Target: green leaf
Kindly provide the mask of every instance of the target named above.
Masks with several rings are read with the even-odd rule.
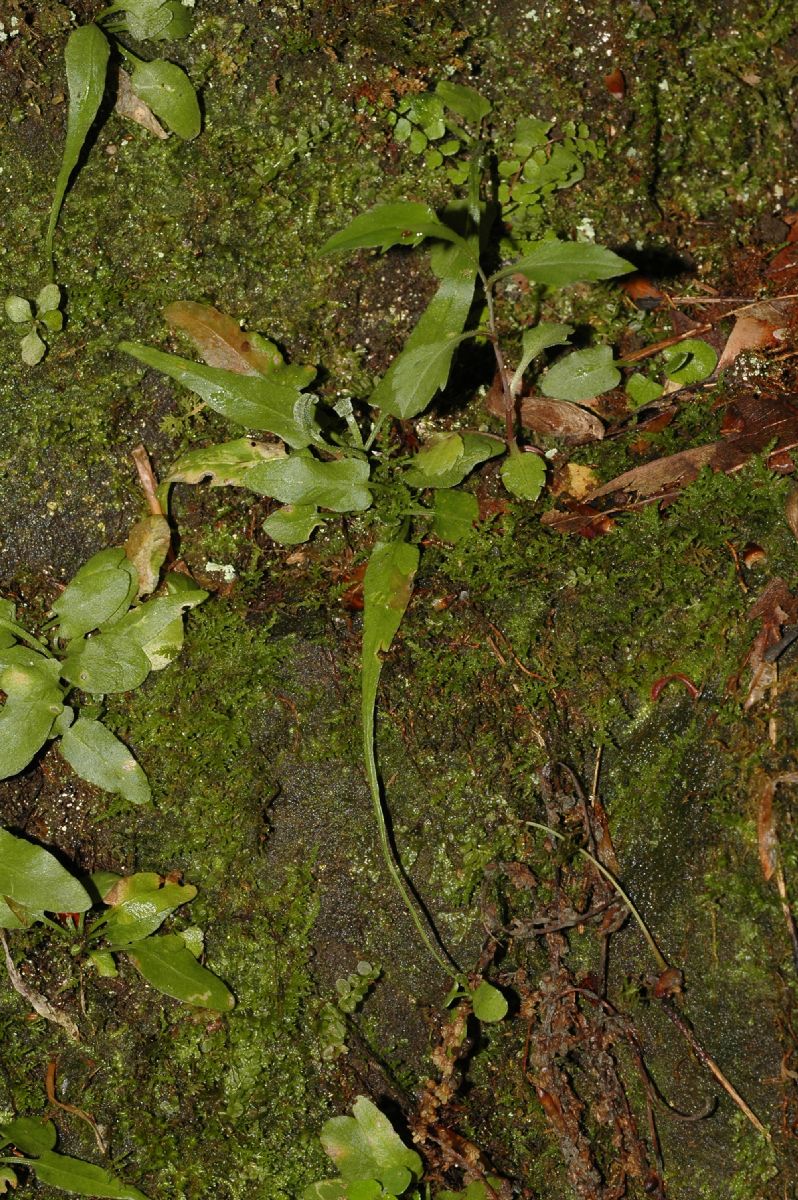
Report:
[[[302,1200],[348,1200],[347,1193],[340,1180],[323,1180],[312,1184],[305,1188],[302,1194]]]
[[[420,1156],[404,1144],[386,1117],[365,1096],[358,1096],[353,1106],[353,1117],[344,1116],[332,1118],[324,1124],[321,1134],[322,1147],[335,1163],[345,1184],[362,1180],[377,1179],[388,1190],[387,1184],[399,1189],[391,1194],[398,1194],[421,1176],[422,1164]]]
[[[73,641],[62,664],[61,674],[68,682],[86,692],[100,694],[129,691],[139,686],[151,671],[150,660],[141,648],[125,634],[114,631],[97,634],[90,638]]]
[[[533,249],[513,264],[493,274],[490,283],[512,274],[522,274],[534,282],[550,286],[560,287],[582,281],[599,281],[628,273],[636,269],[633,265],[606,248],[589,243],[563,242],[553,239],[545,239],[535,244]]]
[[[471,999],[474,1015],[481,1021],[485,1023],[495,1023],[504,1019],[508,1011],[508,1002],[500,990],[483,980],[471,994]]]
[[[543,395],[563,400],[578,402],[588,400],[617,386],[621,378],[620,373],[613,362],[612,348],[606,346],[599,346],[570,353],[553,365],[542,378],[539,385]]]
[[[59,332],[63,327],[63,314],[57,310],[50,310],[40,314],[40,319],[50,332]]]
[[[661,396],[664,388],[659,384],[638,372],[630,376],[625,385],[625,392],[636,407],[649,403]]]
[[[413,458],[409,474],[415,473],[424,478],[435,477],[447,472],[462,458],[464,450],[463,441],[458,433],[440,433],[433,436],[430,440]],[[420,485],[406,476],[406,480],[413,486],[426,486]]]
[[[147,1200],[143,1193],[122,1181],[103,1168],[78,1159],[47,1150],[30,1165],[40,1182],[80,1196],[110,1198],[110,1200]]]
[[[435,492],[433,509],[434,513],[432,527],[435,534],[442,540],[457,543],[464,540],[471,535],[475,523],[479,516],[479,507],[477,499],[469,492],[447,489],[440,489]]]
[[[163,993],[185,1003],[218,1011],[228,1011],[236,1004],[232,993],[220,979],[198,963],[181,938],[174,933],[162,936],[147,938],[124,952],[146,981]]]
[[[137,591],[138,580],[134,566],[126,556],[124,548],[116,547],[101,551],[93,556],[82,566],[52,606],[52,610],[59,618],[57,636],[65,640],[76,638],[120,618],[127,610]]]
[[[7,698],[0,712],[0,779],[9,778],[24,769],[46,742],[54,722],[63,709],[63,690],[57,680],[58,665],[33,652],[22,650],[20,658],[27,658],[30,664],[12,662],[0,671],[0,690],[6,693]],[[12,659],[15,647],[2,653],[4,660]]]
[[[169,915],[182,905],[188,903],[196,897],[197,889],[193,885],[168,882],[155,872],[141,872],[119,880],[102,899],[112,908],[112,912],[101,928],[104,936],[118,948],[139,941],[155,932]]]
[[[25,1155],[35,1157],[55,1148],[57,1137],[57,1132],[53,1121],[30,1117],[19,1117],[0,1127],[0,1144],[11,1144]]]
[[[371,396],[369,403],[400,419],[409,419],[424,410],[437,392],[446,385],[453,356],[473,301],[476,273],[477,239],[470,239],[455,247],[445,256],[438,256],[436,262],[442,280],[441,285],[410,335],[401,353],[397,356]]]
[[[414,245],[428,237],[457,242],[461,240],[458,234],[440,221],[429,206],[421,203],[400,202],[379,205],[353,219],[345,229],[334,235],[322,246],[320,253],[325,254],[337,251],[349,251],[359,248],[378,247],[384,251],[395,244]]]
[[[52,283],[48,283],[41,288],[36,298],[37,313],[40,317],[49,312],[54,312],[58,309],[62,299],[59,285]]]
[[[47,348],[46,344],[42,339],[36,329],[32,329],[20,342],[20,353],[22,361],[25,365],[32,366],[37,365],[45,355]]]
[[[259,442],[249,438],[241,438],[235,440],[188,452],[173,465],[164,480],[162,486],[180,482],[192,484],[208,481],[212,487],[229,486],[248,487],[248,476],[252,469],[266,460],[285,457],[285,448],[280,444]]]
[[[464,433],[457,436],[462,446],[462,452],[449,468],[434,472],[425,466],[426,461],[419,463],[426,451],[420,451],[404,474],[405,482],[414,487],[449,488],[457,486],[479,463],[504,453],[505,443],[500,439],[487,435],[471,433]]]
[[[510,388],[513,395],[517,395],[520,388],[524,372],[532,360],[545,349],[555,346],[565,344],[574,330],[572,326],[546,322],[542,322],[532,328],[525,331],[522,338],[522,356],[511,382]]]
[[[306,506],[320,506],[336,512],[363,511],[371,505],[372,497],[367,485],[370,473],[369,463],[359,459],[349,458],[324,462],[305,453],[297,453],[284,458],[261,462],[248,475],[247,486],[254,491],[285,503]]]
[[[473,88],[444,81],[439,81],[435,89],[436,93],[450,110],[455,112],[473,125],[478,125],[491,111],[492,107],[489,101]]]
[[[63,912],[85,912],[91,907],[91,899],[79,881],[46,850],[0,828],[0,896],[9,897],[18,904],[34,911]]]
[[[513,151],[517,158],[524,159],[530,155],[535,149],[544,147],[549,140],[549,133],[554,122],[550,120],[546,121],[535,117],[528,117],[517,120],[514,134]]]
[[[712,375],[718,360],[715,350],[705,341],[698,339],[688,339],[664,352],[665,364],[665,375],[682,386],[687,386],[701,381]]]
[[[501,475],[505,488],[514,496],[532,501],[537,499],[545,483],[546,474],[545,461],[536,453],[512,453],[502,462]]]
[[[148,802],[152,797],[145,773],[127,748],[99,721],[81,717],[64,733],[59,745],[61,754],[79,776],[90,783],[108,792],[119,794],[131,803],[139,804]]]
[[[6,314],[11,321],[15,323],[21,323],[32,320],[33,316],[33,312],[30,304],[28,300],[22,297],[14,295],[11,295],[5,298],[4,306]]]
[[[193,18],[191,11],[182,4],[180,0],[128,0],[120,6],[128,11],[123,25],[136,40],[175,40],[185,37],[190,32]]]
[[[288,505],[277,510],[264,520],[262,527],[265,533],[279,543],[287,545],[301,544],[308,541],[315,528],[324,522],[315,505]]]
[[[105,89],[107,66],[110,50],[108,40],[96,24],[87,24],[76,29],[70,34],[65,50],[65,60],[69,99],[66,138],[61,166],[56,182],[45,242],[47,259],[52,261],[53,239],[58,218],[72,174],[77,165],[87,136],[97,114]]]
[[[103,950],[88,950],[88,957],[98,974],[102,978],[117,978],[119,974],[113,954],[111,952]]]
[[[183,139],[190,140],[196,137],[201,129],[201,115],[196,93],[187,75],[179,66],[162,59],[157,59],[150,62],[139,62],[131,75],[131,84],[134,92],[166,126]]]
[[[308,438],[294,418],[294,406],[301,390],[311,382],[315,374],[313,368],[285,367],[274,370],[268,377],[246,376],[231,371],[206,366],[135,343],[121,342],[120,348],[148,366],[163,372],[200,396],[210,407],[230,420],[250,428],[268,431],[297,449],[308,445]]]
[[[28,919],[24,920],[20,918],[27,910],[15,904],[16,912],[9,905],[0,895],[0,929],[15,930],[28,927],[32,922]]]
[[[167,587],[173,593],[147,600],[128,613],[114,628],[114,633],[130,647],[139,647],[148,660],[148,667],[155,671],[163,669],[176,658],[182,648],[184,636],[183,613],[204,601],[209,593],[198,588],[190,581],[175,590],[174,585],[180,577],[173,574],[167,578]]]

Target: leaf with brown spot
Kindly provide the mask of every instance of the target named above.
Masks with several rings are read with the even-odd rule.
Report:
[[[266,375],[284,363],[282,357],[274,346],[258,335],[243,331],[236,320],[209,305],[187,301],[176,301],[166,307],[163,314],[169,324],[185,333],[192,341],[206,364],[245,375]]]
[[[135,122],[160,139],[166,139],[169,135],[157,119],[148,105],[137,95],[133,89],[130,75],[120,66],[118,73],[117,95],[115,105],[115,111],[121,116]]]

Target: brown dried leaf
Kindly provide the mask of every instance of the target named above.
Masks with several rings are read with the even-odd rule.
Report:
[[[135,122],[160,139],[165,139],[169,136],[167,132],[159,122],[149,107],[133,90],[130,75],[120,66],[118,73],[117,97],[114,110],[120,115]]]
[[[744,351],[771,348],[779,344],[779,339],[775,334],[787,324],[789,316],[786,302],[765,302],[748,307],[746,311],[738,316],[719,359],[717,370],[723,370],[735,360],[738,355]]]
[[[604,439],[604,425],[593,413],[570,402],[532,396],[522,400],[519,409],[519,418],[522,426],[542,435],[556,437],[575,445]]]
[[[653,496],[669,488],[680,488],[697,477],[703,467],[710,464],[720,443],[712,443],[696,447],[640,465],[624,473],[590,493],[586,498],[588,502],[617,492],[626,492],[644,497]]]
[[[798,488],[792,490],[785,504],[785,516],[788,524],[796,539],[798,540]]]
[[[552,486],[552,492],[556,495],[564,495],[578,501],[596,487],[599,482],[594,470],[590,467],[582,464],[572,463],[567,463],[557,475]]]
[[[177,301],[167,306],[164,315],[169,324],[181,330],[189,336],[207,365],[246,375],[265,375],[281,364],[283,360],[277,351],[264,341],[266,349],[262,349],[253,335],[243,331],[235,319],[221,312],[212,306],[188,301]]]

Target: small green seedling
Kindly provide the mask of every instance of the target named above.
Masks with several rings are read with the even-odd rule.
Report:
[[[422,1200],[421,1180],[423,1164],[419,1154],[405,1145],[386,1116],[365,1096],[357,1096],[353,1106],[353,1116],[334,1117],[324,1124],[321,1135],[322,1146],[339,1170],[339,1177],[313,1183],[303,1191],[303,1200],[386,1200],[401,1196],[408,1200]],[[440,1190],[435,1193],[435,1200],[488,1200],[491,1190],[500,1185],[499,1179],[489,1178],[486,1182],[474,1181],[461,1191]],[[429,1200],[429,1187],[425,1185],[422,1196]]]
[[[182,650],[184,613],[208,597],[185,574],[168,573],[157,595],[144,599],[155,587],[169,545],[168,526],[164,517],[152,514],[135,523],[126,546],[100,551],[85,563],[54,602],[51,617],[35,635],[18,622],[15,606],[10,600],[0,598],[0,689],[6,696],[0,711],[0,780],[22,772],[49,740],[56,740],[62,756],[78,775],[92,784],[137,805],[150,800],[150,789],[145,773],[129,751],[100,720],[105,695],[137,689],[152,671],[164,670]]]
[[[321,1057],[325,1060],[333,1060],[347,1053],[346,1039],[347,1029],[347,1019],[358,1010],[377,981],[381,973],[381,968],[364,960],[358,962],[355,971],[336,980],[337,999],[335,1003],[329,1002],[324,1004],[315,1023],[318,1037],[321,1047]]]
[[[34,302],[17,295],[8,296],[5,301],[5,312],[10,321],[19,326],[26,326],[27,330],[20,342],[20,356],[23,363],[30,366],[38,364],[48,351],[48,336],[52,333],[60,331],[63,325],[63,314],[60,310],[61,299],[61,289],[54,283],[48,283],[41,288]]]
[[[507,1008],[497,990],[495,1003],[487,1002],[484,982],[472,987],[447,956],[429,928],[391,847],[381,793],[374,746],[376,699],[383,657],[389,650],[411,598],[420,556],[419,544],[429,528],[442,539],[456,541],[469,537],[478,514],[476,497],[461,486],[487,460],[502,458],[500,473],[507,492],[524,500],[536,501],[546,481],[545,462],[539,450],[520,446],[516,430],[517,402],[525,374],[533,368],[544,395],[581,402],[617,386],[621,377],[608,346],[570,351],[545,370],[544,351],[568,345],[572,327],[543,321],[525,333],[513,369],[506,364],[494,310],[507,277],[521,275],[541,290],[610,279],[634,268],[604,246],[546,238],[527,245],[522,256],[489,274],[485,263],[495,250],[495,198],[483,195],[491,180],[481,142],[475,135],[465,197],[439,214],[421,202],[382,204],[360,215],[322,246],[322,254],[430,244],[430,265],[440,284],[405,344],[367,400],[372,417],[363,423],[350,399],[329,408],[307,390],[315,375],[314,369],[286,364],[273,344],[241,330],[238,323],[208,307],[180,301],[167,309],[168,320],[191,337],[206,361],[204,365],[139,344],[122,342],[122,349],[192,390],[211,408],[249,430],[265,431],[285,443],[261,443],[248,437],[188,453],[173,466],[162,486],[210,479],[213,485],[240,485],[283,504],[263,526],[274,539],[289,544],[308,540],[316,527],[340,513],[360,513],[373,508],[377,535],[364,577],[364,623],[361,668],[364,760],[385,863],[428,950],[455,982],[458,995],[479,996],[484,1020],[498,1020]],[[492,343],[504,397],[504,437],[468,430],[443,430],[426,438],[416,454],[402,455],[384,432],[392,418],[406,423],[422,415],[446,386],[459,346],[476,336]],[[473,89],[448,87],[436,94],[481,133],[491,106]],[[468,325],[477,299],[485,310],[485,324]]]
[[[109,1198],[113,1200],[148,1200],[143,1193],[103,1168],[83,1160],[56,1152],[57,1132],[53,1122],[45,1118],[19,1117],[0,1126],[0,1152],[6,1151],[0,1161],[0,1193],[6,1193],[9,1187],[16,1189],[19,1183],[17,1171],[21,1166],[34,1174],[39,1184],[80,1196]],[[12,1149],[17,1152],[12,1155],[7,1152]]]
[[[112,47],[132,69],[131,82],[132,90],[166,126],[181,138],[192,139],[200,133],[201,117],[196,93],[188,77],[180,67],[164,59],[143,61],[120,40],[126,35],[138,41],[161,41],[183,39],[191,31],[193,12],[178,0],[122,0],[99,12],[93,23],[79,27],[70,34],[65,49],[65,63],[69,98],[66,138],[62,161],[55,188],[45,240],[45,249],[52,280],[54,276],[53,244],[56,227],[66,193],[105,95]]]
[[[635,372],[626,380],[625,389],[632,406],[636,409],[651,403],[661,397],[685,387],[689,387],[709,379],[714,373],[718,360],[717,352],[706,341],[690,338],[670,347],[657,356],[648,372]],[[664,376],[664,383],[657,377]]]
[[[195,928],[155,936],[164,921],[183,905],[192,902],[198,889],[148,871],[122,877],[110,872],[99,872],[82,881],[61,865],[49,851],[0,828],[0,929],[20,932],[40,922],[71,942],[71,956],[86,958],[104,978],[117,976],[116,957],[124,955],[148,983],[164,994],[195,1007],[228,1012],[235,1000],[226,985],[198,961],[204,947],[202,931]]]

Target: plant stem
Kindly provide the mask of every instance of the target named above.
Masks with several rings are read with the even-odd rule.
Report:
[[[517,443],[515,433],[515,426],[514,399],[510,386],[507,369],[499,341],[496,323],[492,283],[487,277],[480,266],[477,271],[482,282],[488,311],[488,326],[504,397],[505,437],[508,453],[517,450]]]

